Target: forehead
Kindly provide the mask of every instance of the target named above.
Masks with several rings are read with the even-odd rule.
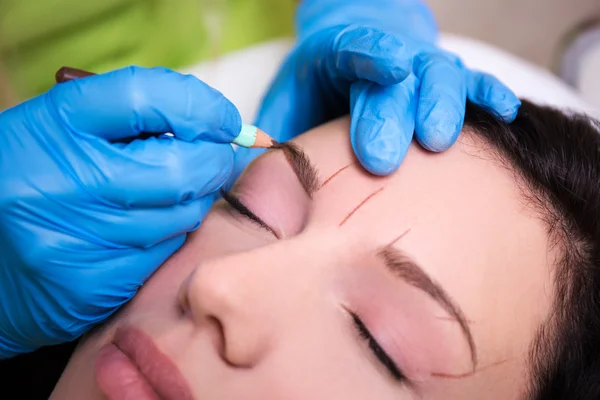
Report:
[[[533,246],[544,253],[544,266],[549,251],[545,225],[523,195],[523,186],[516,178],[515,173],[470,135],[462,135],[455,146],[443,153],[431,153],[412,143],[399,170],[388,177],[377,177],[365,171],[359,164],[352,151],[348,131],[348,119],[341,119],[311,131],[294,140],[306,153],[319,172],[320,181],[325,184],[315,195],[314,208],[319,220],[342,221],[353,208],[370,195],[378,191],[352,218],[348,225],[375,228],[384,235],[409,229],[428,229],[430,238],[436,237],[455,248],[469,247],[470,252],[478,253],[476,245],[488,252],[502,251],[505,256]],[[538,259],[541,254],[529,251],[533,259]]]
[[[548,242],[545,225],[527,204],[513,172],[468,135],[463,135],[454,147],[444,153],[432,154],[413,144],[399,170],[389,177],[374,177],[358,166],[350,145],[347,120],[343,119],[311,131],[296,140],[319,170],[321,181],[325,181],[341,169],[351,164],[332,179],[315,195],[312,216],[320,225],[336,226],[359,204],[372,193],[381,190],[354,214],[343,227],[347,235],[358,239],[363,246],[375,248],[408,231],[398,244],[456,299],[469,319],[476,322],[473,328],[476,341],[482,348],[482,361],[498,362],[498,354],[485,354],[489,348],[508,356],[526,353],[531,339],[548,310],[553,256]],[[357,246],[348,251],[359,251]]]

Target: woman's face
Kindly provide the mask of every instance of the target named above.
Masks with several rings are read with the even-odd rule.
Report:
[[[245,172],[231,193],[247,210],[237,210],[223,201],[215,205],[208,217],[177,254],[173,255],[114,319],[88,337],[72,359],[54,393],[54,399],[102,398],[100,387],[116,396],[131,390],[132,398],[145,398],[136,391],[148,390],[147,383],[139,380],[122,352],[102,346],[113,341],[129,356],[163,398],[214,400],[259,399],[516,399],[527,385],[528,349],[540,324],[549,313],[552,288],[550,268],[554,258],[542,221],[522,197],[515,175],[467,134],[449,151],[434,155],[413,144],[398,172],[386,178],[371,176],[358,165],[350,147],[347,120],[339,120],[302,135],[294,142],[307,156],[305,160],[285,149],[270,150],[254,162]]]

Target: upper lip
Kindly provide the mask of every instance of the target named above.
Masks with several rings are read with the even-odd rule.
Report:
[[[136,365],[140,372],[152,387],[157,394],[166,400],[193,400],[192,392],[173,360],[162,352],[156,345],[151,337],[138,328],[129,326],[119,328],[116,332],[113,343]]]

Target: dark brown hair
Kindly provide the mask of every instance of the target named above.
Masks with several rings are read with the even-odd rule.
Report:
[[[530,350],[530,386],[524,395],[525,399],[540,400],[560,399],[571,400],[600,400],[600,138],[599,123],[586,116],[537,105],[524,100],[515,122],[508,124],[481,109],[469,104],[465,123],[475,135],[483,139],[507,166],[516,172],[524,186],[525,199],[536,207],[547,224],[549,236],[561,256],[553,271],[555,290],[551,314],[539,329]]]

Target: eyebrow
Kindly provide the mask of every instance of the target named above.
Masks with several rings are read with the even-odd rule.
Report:
[[[421,267],[403,252],[393,246],[405,233],[379,251],[378,255],[384,262],[387,268],[396,276],[400,278],[410,285],[424,292],[435,301],[457,321],[469,347],[474,371],[477,364],[477,351],[469,325],[461,309],[439,284],[434,281]],[[283,151],[287,160],[305,191],[311,199],[320,186],[317,170],[303,150],[293,143],[286,142],[273,145],[270,149],[279,149]]]
[[[312,198],[314,193],[316,192],[320,185],[318,175],[318,171],[312,163],[304,151],[294,144],[287,142],[285,143],[278,143],[272,146],[271,149],[279,149],[283,151],[298,180],[309,197]]]
[[[469,325],[461,309],[451,297],[446,292],[443,287],[437,283],[413,260],[400,250],[389,245],[379,250],[378,255],[384,262],[390,272],[404,281],[408,284],[424,292],[437,303],[457,321],[470,349],[473,368],[475,370],[477,363],[477,351]]]

